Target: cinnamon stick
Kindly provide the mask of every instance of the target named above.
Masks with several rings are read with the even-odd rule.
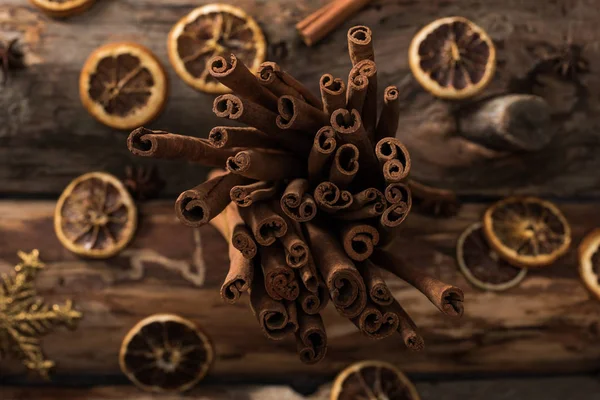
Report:
[[[322,11],[318,11],[308,16],[306,21],[301,21],[295,26],[307,46],[311,46],[319,41],[371,1],[372,0],[336,0],[325,6]]]
[[[365,283],[370,300],[377,305],[384,306],[390,305],[394,299],[389,289],[382,276],[378,267],[368,260],[366,260],[360,270],[362,276]]]
[[[342,189],[348,187],[355,177],[359,169],[359,150],[355,145],[348,143],[341,146],[336,150],[330,170],[329,179],[332,182]]]
[[[329,300],[329,293],[324,283],[320,280],[318,281],[316,294],[308,290],[302,290],[301,288],[300,294],[297,300],[298,304],[300,304],[302,310],[306,313],[312,315],[317,314],[326,307]]]
[[[318,315],[310,315],[298,310],[298,322],[299,326],[298,330],[295,334],[297,346],[297,352],[301,361],[307,364],[314,364],[322,360],[325,356],[327,348],[327,338],[325,329],[322,318]]]
[[[309,255],[307,264],[303,266],[299,270],[299,276],[302,281],[305,288],[310,292],[318,295],[319,286],[320,278],[316,270],[316,266],[314,260],[312,256],[309,251]]]
[[[243,225],[240,224],[235,226],[233,230],[232,239],[232,244],[244,257],[248,259],[252,259],[256,256],[257,252],[257,245],[251,232],[245,224]],[[236,214],[239,216],[236,205]]]
[[[374,61],[366,59],[357,63],[350,72],[349,77],[349,81],[354,80],[357,75],[362,75],[368,78],[368,85],[361,114],[364,126],[369,135],[369,139],[373,140],[377,121],[377,106],[378,102],[377,89],[377,67]]]
[[[288,217],[297,222],[306,222],[311,220],[317,215],[317,207],[313,197],[308,191],[309,189],[309,182],[305,179],[295,179],[290,181],[282,195],[280,203],[282,210]]]
[[[353,66],[364,60],[369,60],[374,61],[374,52],[372,40],[372,30],[366,26],[359,25],[353,27],[348,30],[347,37],[349,55]]]
[[[388,252],[376,249],[371,257],[371,261],[377,265],[387,270],[405,281],[420,291],[443,313],[450,316],[461,316],[463,313],[463,306],[464,296],[463,291],[459,288],[442,282],[418,269],[409,266],[399,257]]]
[[[335,78],[330,74],[323,74],[320,80],[320,89],[323,106],[323,111],[326,113],[328,117],[337,109],[346,107],[346,86],[344,82],[341,78]]]
[[[388,86],[384,92],[384,98],[383,107],[380,114],[376,130],[375,137],[376,142],[386,137],[395,137],[399,123],[400,110],[399,91],[396,86]]]
[[[259,323],[266,337],[273,340],[281,340],[287,335],[298,330],[297,310],[295,302],[275,301],[267,293],[265,289],[263,276],[261,268],[255,268],[255,276],[251,287],[250,296],[250,300],[251,308]]]
[[[290,153],[281,151],[264,149],[248,149],[239,152],[232,157],[229,157],[226,162],[226,169],[232,173],[253,179],[267,181],[276,181],[288,178],[294,178],[306,175],[306,167],[296,158]]]
[[[374,188],[368,188],[353,195],[353,202],[351,206],[345,210],[335,214],[336,218],[344,220],[357,220],[373,218],[382,214],[387,207],[386,199],[380,191]]]
[[[308,246],[306,243],[298,233],[300,229],[296,222],[293,221],[286,216],[282,216],[288,225],[288,229],[285,235],[279,239],[285,250],[285,258],[286,264],[292,268],[300,268],[307,264],[310,254]]]
[[[277,238],[283,237],[287,231],[288,227],[283,218],[273,210],[269,204],[265,202],[257,202],[248,207],[238,209],[244,221],[251,230],[257,243],[262,246],[269,246],[273,244]]]
[[[301,131],[310,134],[311,139],[314,133],[329,122],[329,116],[319,109],[317,109],[300,99],[287,95],[279,98],[278,103],[278,108],[279,114],[276,118],[276,125],[281,129],[285,130],[289,129],[297,131]]]
[[[398,331],[408,349],[414,351],[420,351],[424,349],[424,341],[422,337],[418,332],[417,326],[412,319],[395,299],[389,306],[382,306],[382,309],[386,312],[390,312],[397,315],[399,319]]]
[[[333,182],[322,182],[315,188],[314,193],[315,202],[320,210],[332,214],[338,211],[349,208],[352,204],[353,200],[351,193],[345,190],[340,190]]]
[[[234,54],[229,54],[229,60],[221,56],[215,56],[210,59],[207,64],[210,75],[221,83],[229,88],[238,95],[258,104],[272,111],[277,111],[277,97],[270,91],[261,85],[256,77],[246,66],[243,61],[238,59]]]
[[[366,305],[367,295],[364,282],[359,272],[340,246],[338,242],[329,232],[313,223],[313,221],[305,224],[307,231],[311,249],[313,255],[317,266],[323,277],[329,291],[331,300],[340,314],[349,318],[355,318],[362,312]]]
[[[127,144],[129,151],[133,154],[138,156],[169,159],[181,159],[193,162],[197,162],[207,166],[216,167],[222,167],[228,158],[235,154],[240,149],[219,149],[212,146],[207,140],[194,137],[174,134],[163,131],[155,131],[140,127],[131,132],[127,140]]]
[[[232,201],[240,207],[247,207],[257,201],[263,201],[272,198],[277,192],[277,187],[273,182],[265,181],[259,181],[244,185],[234,186],[230,192],[230,197]]]
[[[297,97],[296,93],[300,95],[307,103],[318,109],[322,109],[323,106],[319,98],[312,93],[308,88],[288,73],[281,69],[279,65],[273,62],[265,62],[260,67],[258,71],[258,78],[260,82],[268,88],[278,97],[285,95],[290,95]],[[284,90],[280,90],[284,85],[291,89],[289,93]],[[271,79],[275,82],[270,83]]]
[[[293,301],[298,297],[300,289],[294,272],[290,267],[286,265],[283,248],[276,246],[260,247],[261,264],[263,269],[265,290],[272,299],[277,300],[286,300]]]
[[[351,222],[341,226],[340,231],[340,239],[347,255],[352,259],[356,261],[363,261],[370,257],[379,242],[379,233],[374,226],[360,222]]]
[[[346,95],[346,99],[347,104],[345,108],[351,110],[355,109],[360,113],[362,113],[366,97],[369,84],[369,80],[366,76],[362,75],[356,75],[354,76],[350,75],[348,82],[348,86]]]
[[[313,185],[318,183],[323,177],[323,171],[327,163],[333,155],[337,147],[336,134],[334,130],[331,126],[324,126],[316,133],[308,159],[308,172],[309,180]]]
[[[249,183],[248,179],[238,175],[228,173],[223,175],[212,178],[199,185],[180,194],[175,204],[175,211],[177,216],[181,222],[188,226],[197,227],[204,225],[224,210],[230,202],[229,192],[233,186]]]
[[[368,300],[366,307],[358,317],[352,319],[352,322],[360,329],[363,334],[372,339],[381,340],[395,333],[398,329],[400,322],[398,314],[390,311],[383,311],[378,308],[379,307]]]
[[[412,204],[412,192],[409,186],[403,183],[392,183],[387,185],[385,191],[385,198],[389,203],[394,204],[403,201],[408,204]]]
[[[406,200],[398,201],[390,205],[381,215],[380,220],[381,225],[387,228],[394,228],[402,224],[408,215],[410,211],[412,202],[409,196]]]
[[[375,153],[383,170],[385,178],[388,183],[399,182],[407,177],[410,171],[411,163],[410,157],[407,149],[397,138],[387,137],[378,141],[375,147]]]
[[[259,148],[279,148],[280,145],[269,136],[255,128],[251,127],[218,126],[211,129],[207,139],[210,145],[219,149],[246,148],[250,147]]]

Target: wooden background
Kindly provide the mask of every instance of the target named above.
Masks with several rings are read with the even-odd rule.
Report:
[[[461,320],[446,319],[417,292],[394,280],[391,287],[424,333],[427,349],[421,353],[407,353],[397,337],[374,343],[360,336],[352,324],[339,318],[330,308],[325,316],[331,344],[326,360],[314,367],[304,366],[297,360],[292,341],[271,342],[263,337],[245,301],[233,307],[222,302],[217,291],[226,273],[226,245],[211,226],[194,231],[177,223],[171,206],[178,193],[204,180],[205,169],[186,163],[134,159],[125,148],[126,134],[99,125],[79,104],[78,71],[94,48],[111,41],[131,40],[149,47],[168,68],[171,91],[167,108],[149,127],[203,137],[220,121],[210,113],[213,97],[188,88],[167,64],[166,33],[181,16],[206,1],[172,0],[100,0],[87,14],[62,21],[48,19],[23,0],[2,0],[0,7],[0,35],[8,39],[18,36],[26,46],[28,69],[15,72],[6,86],[0,88],[0,270],[5,271],[17,262],[16,251],[38,247],[49,268],[39,278],[39,290],[51,300],[73,298],[85,316],[76,332],[60,330],[43,340],[47,355],[57,362],[55,378],[120,377],[116,356],[123,336],[136,321],[154,312],[176,312],[200,324],[214,338],[218,359],[209,377],[216,380],[264,380],[290,383],[301,377],[328,378],[350,362],[368,357],[390,360],[411,374],[481,374],[597,371],[600,367],[600,303],[591,300],[578,280],[574,250],[550,268],[531,272],[520,287],[496,295],[472,289],[455,268],[455,240],[466,227],[480,218],[488,200],[518,192],[556,198],[573,227],[575,246],[586,232],[600,225],[600,86],[599,9],[594,1],[482,0],[377,0],[313,48],[304,47],[292,26],[326,0],[228,1],[248,10],[264,28],[269,44],[269,57],[316,91],[321,73],[345,77],[350,67],[345,41],[346,28],[359,23],[373,28],[381,86],[400,83],[408,74],[406,55],[410,39],[420,27],[438,17],[459,14],[474,20],[488,31],[496,43],[499,54],[498,72],[488,93],[523,92],[541,95],[552,107],[555,136],[546,148],[536,153],[496,154],[490,158],[448,138],[427,111],[439,104],[418,90],[403,112],[399,137],[406,141],[414,160],[413,176],[428,183],[456,190],[466,203],[458,217],[440,221],[412,213],[397,248],[415,264],[466,290],[466,312]],[[70,180],[87,171],[102,170],[122,176],[126,164],[154,164],[168,181],[163,200],[141,206],[142,222],[133,245],[115,259],[95,262],[79,259],[60,247],[52,227],[54,200]],[[559,49],[568,41],[583,46],[591,71],[576,81],[563,81],[552,75],[542,76],[534,86],[530,75],[548,50]],[[1,361],[0,374],[6,382],[18,381],[22,369],[18,363]],[[435,147],[447,149],[448,159],[430,159]]]

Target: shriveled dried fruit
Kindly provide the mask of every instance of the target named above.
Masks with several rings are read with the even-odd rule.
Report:
[[[380,361],[363,361],[351,365],[342,371],[337,377],[333,385],[330,400],[373,400],[377,399],[394,400],[421,400],[414,386],[410,381],[401,371],[391,364]]]
[[[66,17],[78,14],[83,12],[90,8],[95,2],[95,0],[30,0],[30,2],[52,17]]]
[[[119,363],[122,371],[135,385],[144,390],[154,392],[182,392],[190,389],[203,379],[211,367],[214,357],[214,350],[211,342],[206,334],[190,321],[176,315],[164,314],[155,314],[137,323],[128,333],[122,343],[119,355]]]
[[[90,55],[81,72],[79,85],[81,101],[90,114],[102,123],[115,129],[130,130],[145,124],[156,118],[163,108],[166,102],[168,87],[167,77],[163,68],[156,57],[148,49],[133,43],[122,42],[105,45],[97,49]]]
[[[57,203],[54,218],[55,231],[61,243],[69,250],[79,255],[94,258],[107,258],[116,254],[126,246],[134,236],[137,225],[137,210],[132,198],[122,183],[115,177],[109,174],[100,172],[92,172],[81,176],[72,181],[62,193]]]
[[[201,91],[218,94],[226,93],[230,90],[210,76],[206,63],[214,56],[228,57],[232,52],[246,65],[251,72],[256,73],[260,65],[264,61],[266,54],[266,41],[261,29],[254,19],[246,14],[242,9],[226,4],[210,4],[195,9],[180,20],[171,30],[168,40],[168,48],[169,58],[176,72],[187,84]]]
[[[578,257],[579,259],[579,272],[582,280],[585,286],[589,291],[593,295],[600,301],[600,229],[595,229],[584,238],[579,247]]]
[[[515,267],[500,258],[496,252],[490,248],[483,234],[481,223],[475,223],[468,227],[460,236],[457,243],[457,261],[461,271],[467,279],[475,286],[483,290],[500,291],[506,290],[519,284],[525,277],[528,269]]]
[[[456,16],[439,19],[422,28],[412,40],[409,50],[409,64],[415,78],[424,88],[435,96],[446,99],[462,99],[474,96],[483,90],[491,80],[495,72],[496,56],[494,44],[488,35],[482,28],[465,18]]]
[[[486,238],[491,247],[504,259],[515,266],[524,267],[540,267],[550,265],[567,251],[571,242],[571,230],[567,220],[558,208],[550,202],[534,197],[510,197],[494,204],[486,210],[483,220],[483,230]]]

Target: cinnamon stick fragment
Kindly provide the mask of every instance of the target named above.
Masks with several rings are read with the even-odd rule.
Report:
[[[372,40],[372,30],[366,26],[358,25],[350,28],[347,34],[348,48],[351,61],[353,66],[364,60],[369,60],[374,61],[374,52]]]
[[[337,147],[336,134],[334,130],[331,126],[325,126],[316,133],[308,159],[308,171],[309,181],[314,185],[321,181],[323,177],[323,171],[326,165],[333,155]]]
[[[277,111],[277,97],[271,92],[261,85],[256,77],[246,66],[243,61],[238,59],[234,54],[229,54],[229,61],[225,57],[219,56],[212,57],[208,62],[208,70],[211,76],[230,89],[238,95],[258,104],[272,111]]]
[[[230,202],[229,192],[233,186],[249,183],[248,179],[238,175],[228,173],[223,175],[212,178],[199,185],[180,194],[175,204],[175,212],[180,221],[186,225],[192,227],[199,227],[206,224],[224,210]]]
[[[320,80],[320,89],[324,110],[328,117],[337,109],[346,107],[346,86],[343,80],[339,78],[335,78],[330,74],[323,74]]]
[[[347,255],[352,259],[356,261],[363,261],[370,257],[379,242],[379,233],[375,227],[365,223],[359,222],[351,222],[342,226],[340,230],[340,239]]]
[[[368,260],[366,260],[360,270],[364,280],[370,300],[377,305],[384,306],[390,305],[394,299],[389,289],[382,276],[378,267]]]
[[[127,140],[127,144],[129,151],[133,154],[138,156],[169,159],[181,159],[202,164],[206,166],[217,167],[222,167],[228,158],[235,154],[240,149],[220,149],[213,147],[209,141],[194,137],[174,134],[163,131],[155,131],[140,127],[131,132]]]
[[[357,220],[374,218],[381,215],[386,210],[387,206],[386,198],[384,196],[380,191],[374,188],[368,188],[353,195],[353,204],[347,209],[335,214],[336,218],[344,220]]]
[[[266,337],[273,340],[281,340],[287,335],[298,330],[297,310],[295,302],[275,301],[267,293],[265,289],[263,276],[261,268],[255,268],[255,276],[251,287],[250,296],[250,300],[251,308],[259,323]]]
[[[359,167],[359,150],[355,145],[347,143],[337,148],[330,170],[329,180],[340,188],[344,188],[348,187],[358,173]]]
[[[267,247],[261,247],[260,251],[261,261],[264,277],[265,290],[272,299],[277,300],[286,300],[293,301],[298,297],[300,289],[294,272],[290,267],[286,265],[283,249],[277,246],[269,246]]]
[[[364,103],[361,113],[362,118],[365,129],[368,133],[371,140],[373,141],[377,122],[377,106],[378,102],[377,89],[377,67],[374,61],[366,59],[357,63],[350,72],[349,77],[349,81],[354,81],[357,75],[362,75],[368,78],[368,83],[367,92],[365,96]]]
[[[412,319],[395,299],[394,299],[391,305],[381,307],[386,312],[390,312],[396,314],[399,319],[398,331],[408,349],[414,351],[420,351],[424,349],[424,341],[422,337],[418,332],[417,326]]]
[[[315,188],[314,193],[315,201],[319,209],[327,213],[333,214],[341,210],[349,208],[352,204],[353,200],[351,193],[345,190],[340,190],[333,182],[322,182]]]
[[[367,295],[364,282],[359,272],[351,261],[346,255],[335,238],[325,230],[311,222],[305,224],[308,234],[311,249],[317,266],[322,275],[330,294],[331,300],[340,314],[348,318],[355,318],[363,311],[366,305]]]
[[[400,110],[399,91],[396,86],[388,86],[384,92],[384,103],[382,108],[377,126],[375,137],[375,141],[377,142],[383,138],[388,137],[395,137],[399,123]]]
[[[352,320],[352,321],[360,330],[363,334],[372,339],[380,340],[392,335],[397,331],[400,323],[399,315],[390,311],[382,311],[374,304],[369,301],[361,314]]]
[[[277,192],[277,187],[273,182],[265,181],[258,181],[251,184],[234,186],[230,192],[230,197],[232,201],[240,207],[247,207],[257,201],[263,201],[272,198]]]
[[[327,338],[325,329],[322,318],[318,315],[312,315],[306,314],[298,310],[298,322],[299,326],[298,330],[295,334],[297,346],[297,352],[301,361],[307,364],[315,364],[322,360],[325,356],[327,348]]]
[[[283,211],[288,217],[297,222],[307,222],[313,219],[317,213],[317,207],[313,197],[308,191],[309,189],[309,182],[305,179],[295,179],[290,181],[282,195],[280,205]]]
[[[420,291],[442,312],[447,315],[460,317],[463,313],[463,306],[464,296],[463,291],[459,288],[442,282],[418,269],[410,267],[399,257],[388,252],[376,249],[371,257],[371,261],[377,265],[387,270],[405,281]]]
[[[288,178],[300,177],[306,175],[306,167],[296,158],[291,153],[274,150],[262,149],[249,149],[238,152],[234,157],[229,157],[226,162],[226,168],[233,174],[244,176],[248,178],[265,181],[276,181]]]
[[[328,115],[319,109],[317,109],[303,101],[292,96],[281,96],[278,101],[278,108],[279,114],[276,119],[276,125],[281,129],[285,130],[289,129],[309,133],[312,139],[314,133],[329,122]]]
[[[286,234],[288,227],[283,218],[272,209],[268,203],[264,202],[257,202],[248,207],[239,208],[240,215],[251,230],[257,243],[262,246],[270,246],[277,240],[275,239],[282,237]]]
[[[406,148],[397,138],[387,137],[378,141],[375,147],[375,154],[383,170],[385,180],[388,184],[398,182],[406,178],[410,172],[411,162],[409,154]]]
[[[309,104],[318,109],[322,109],[323,106],[319,98],[312,93],[308,88],[285,71],[281,69],[277,63],[271,62],[264,62],[259,68],[257,76],[258,75],[259,82],[265,86],[270,90],[278,97],[285,95],[289,95],[303,99]]]
[[[211,129],[207,139],[210,145],[216,148],[221,149],[250,148],[248,147],[263,148],[279,148],[279,144],[270,137],[264,133],[255,128],[251,127],[218,126]]]

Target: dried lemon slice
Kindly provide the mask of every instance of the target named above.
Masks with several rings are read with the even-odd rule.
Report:
[[[214,56],[228,56],[232,53],[246,65],[251,72],[256,73],[260,65],[264,61],[266,54],[266,43],[263,33],[256,21],[245,13],[242,9],[227,4],[210,4],[195,9],[179,21],[172,29],[168,38],[168,50],[169,58],[177,74],[189,85],[201,91],[217,94],[228,93],[229,89],[210,76],[207,66],[207,61]]]
[[[578,257],[579,259],[579,272],[582,280],[586,288],[600,301],[600,229],[595,229],[583,239],[579,247]]]
[[[167,78],[163,68],[157,59],[148,49],[133,43],[124,42],[105,45],[97,49],[90,55],[81,72],[79,85],[81,101],[90,114],[105,125],[122,130],[130,130],[146,124],[157,116],[162,110],[166,102],[168,86]]]
[[[182,392],[190,389],[200,381],[205,376],[213,362],[214,354],[213,346],[207,335],[190,321],[176,315],[162,314],[155,314],[137,323],[128,333],[122,343],[119,356],[119,363],[122,371],[135,385],[144,390],[154,392]]]
[[[439,19],[422,28],[413,39],[409,48],[409,62],[412,73],[416,79],[424,88],[435,96],[446,99],[462,99],[476,95],[483,90],[493,77],[495,71],[496,57],[495,48],[491,39],[484,30],[467,19],[462,17],[448,17]]]
[[[39,8],[47,14],[54,17],[66,17],[78,14],[84,12],[94,4],[96,0],[30,0],[31,3]]]
[[[115,176],[100,172],[92,172],[81,176],[72,181],[62,193],[57,203],[54,216],[54,223],[55,231],[61,243],[69,250],[79,255],[94,258],[107,258],[113,256],[125,247],[133,238],[137,224],[137,210],[132,198],[124,186]]]
[[[506,261],[516,266],[523,267],[538,267],[550,265],[567,251],[571,242],[571,230],[567,220],[558,208],[553,204],[547,201],[533,197],[510,197],[494,204],[486,210],[483,220],[483,230],[486,238],[491,247]]]
[[[406,376],[392,364],[380,361],[362,361],[351,365],[345,369],[337,376],[332,388],[330,400],[339,400],[376,399],[397,400],[421,400],[414,386]]]

